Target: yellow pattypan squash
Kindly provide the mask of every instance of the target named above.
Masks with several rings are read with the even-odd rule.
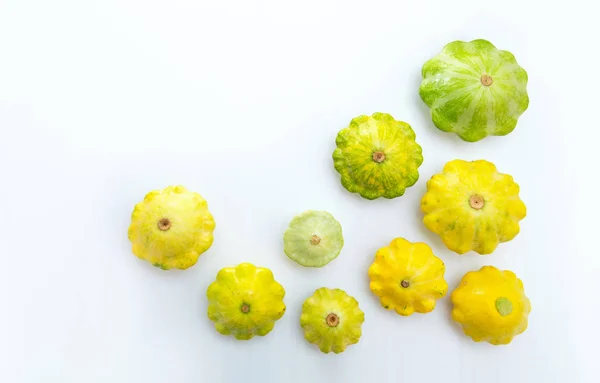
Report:
[[[333,352],[337,354],[342,352],[349,346],[358,342],[362,334],[361,328],[364,321],[364,313],[359,307],[357,300],[340,289],[331,289],[323,287],[316,290],[313,295],[304,301],[302,308],[300,323],[304,331],[305,340],[316,345],[324,353]]]
[[[510,343],[514,337],[525,331],[528,325],[528,316],[531,310],[530,300],[525,296],[522,281],[511,271],[502,271],[492,266],[484,266],[479,271],[466,273],[462,279],[459,285],[451,295],[453,307],[452,314],[453,319],[461,325],[465,334],[472,338],[475,342],[485,341],[495,345],[506,344]]]
[[[421,209],[425,214],[423,221],[428,229],[441,236],[444,243],[450,250],[460,254],[473,250],[480,254],[488,254],[494,251],[499,243],[513,239],[520,232],[519,221],[526,216],[526,207],[519,197],[519,187],[510,175],[499,173],[494,164],[484,160],[473,161],[453,160],[445,165],[442,173],[434,175],[427,183],[427,192],[421,200]]]
[[[212,246],[215,222],[207,207],[207,202],[197,193],[187,191],[183,186],[171,186],[161,190],[152,191],[145,196],[144,200],[136,205],[132,214],[131,223],[127,234],[132,244],[132,251],[138,257],[145,260],[162,269],[169,269],[173,268],[186,269],[194,265],[201,254]]]
[[[402,238],[396,238],[389,245],[378,250],[373,263],[369,268],[370,288],[374,294],[380,297],[381,305],[387,309],[394,309],[399,315],[408,316],[415,312],[422,313],[429,313],[435,308],[436,300],[441,298],[446,294],[448,286],[444,278],[445,266],[441,259],[435,256],[429,246],[424,243],[412,243]]]
[[[208,312],[208,317],[214,324],[217,331],[225,335],[231,335],[240,340],[247,340],[256,335],[265,336],[274,328],[275,322],[283,316],[286,309],[283,299],[286,291],[279,283],[275,281],[271,270],[247,263],[243,263],[235,267],[222,268],[218,273],[215,281],[207,288],[207,296],[209,301]]]

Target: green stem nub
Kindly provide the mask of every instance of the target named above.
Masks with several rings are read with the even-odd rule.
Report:
[[[501,297],[496,299],[495,304],[496,309],[500,315],[504,317],[512,313],[513,307],[512,302],[508,299],[504,297]]]

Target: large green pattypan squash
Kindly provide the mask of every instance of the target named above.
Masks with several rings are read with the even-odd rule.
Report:
[[[456,133],[463,140],[471,142],[479,141],[489,135],[503,136],[513,131],[517,124],[517,119],[528,108],[529,100],[526,88],[528,79],[526,71],[518,65],[512,53],[497,49],[488,41],[479,39],[470,42],[456,41],[447,44],[439,54],[425,63],[422,69],[422,82],[420,88],[420,97],[430,108],[433,121],[436,127],[443,131]]]

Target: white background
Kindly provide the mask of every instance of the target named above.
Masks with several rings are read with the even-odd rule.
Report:
[[[592,2],[463,1],[105,0],[0,0],[0,369],[0,382],[578,382],[592,381],[598,347],[598,247],[590,246],[597,235],[598,50],[596,9]],[[431,314],[403,317],[383,309],[368,288],[367,269],[377,249],[398,236],[429,243],[446,264],[450,292],[465,272],[490,264],[517,272],[533,305],[529,329],[506,347],[474,343],[451,321],[448,295]],[[531,103],[512,134],[470,144],[435,129],[418,94],[421,66],[449,41],[484,38],[513,53],[528,72]],[[422,223],[418,205],[428,179],[454,158],[490,160],[519,183],[529,211],[520,235],[489,256],[452,254]],[[385,111],[413,126],[425,157],[419,182],[400,199],[367,201],[344,190],[331,163],[336,134],[356,115]],[[178,183],[205,196],[217,223],[214,246],[188,271],[163,271],[133,257],[126,234],[133,206],[151,190]],[[287,312],[269,335],[244,342],[218,334],[206,316],[205,290],[220,268],[245,261],[269,267],[286,290]],[[304,341],[298,319],[302,301],[322,286],[342,288],[357,298],[366,316],[361,341],[339,355],[325,355]],[[300,268],[282,253],[282,235],[291,217],[307,209],[327,209],[343,224],[346,245],[338,259],[321,269]]]

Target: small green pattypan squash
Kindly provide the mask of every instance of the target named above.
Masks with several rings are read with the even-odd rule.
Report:
[[[325,211],[313,211],[309,210],[293,218],[284,234],[284,251],[288,257],[302,266],[313,267],[321,267],[327,264],[337,257],[341,251],[344,243],[341,225],[331,214]]]
[[[447,44],[439,54],[425,63],[422,69],[422,82],[420,88],[420,97],[430,108],[433,121],[436,127],[443,131],[456,133],[461,139],[471,142],[479,141],[489,135],[503,136],[513,131],[519,117],[528,108],[529,100],[526,88],[528,79],[526,71],[518,65],[512,53],[498,49],[488,41],[480,39],[469,42],[455,41]]]
[[[337,147],[333,153],[334,167],[341,175],[341,183],[349,192],[358,193],[363,197],[370,200],[382,197],[391,199],[403,195],[406,189],[416,183],[419,177],[418,168],[423,163],[422,150],[415,140],[415,134],[410,125],[404,122],[395,120],[392,116],[386,113],[375,113],[371,116],[360,116],[353,119],[348,127],[343,129],[338,133],[336,141]]]

